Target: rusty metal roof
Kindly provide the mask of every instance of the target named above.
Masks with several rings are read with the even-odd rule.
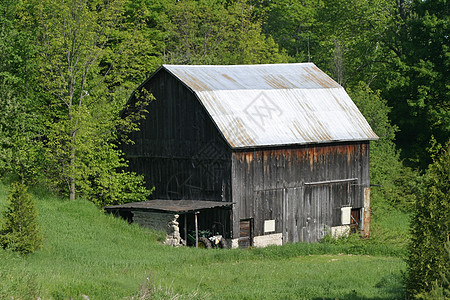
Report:
[[[230,202],[204,201],[195,200],[150,200],[148,201],[136,202],[119,205],[104,207],[108,211],[120,209],[133,210],[149,210],[171,212],[178,213],[182,213],[193,212],[207,209],[223,207],[231,206],[234,203]]]
[[[250,148],[264,146],[352,141],[373,140],[378,138],[356,106],[342,87],[312,63],[299,63],[295,64],[243,65],[214,66],[166,65],[162,67],[172,74],[194,92],[232,148]]]

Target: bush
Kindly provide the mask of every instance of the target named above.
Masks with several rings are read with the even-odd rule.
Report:
[[[0,231],[0,246],[6,248],[25,254],[33,252],[42,246],[42,239],[37,219],[37,212],[35,204],[31,196],[27,191],[26,185],[19,183],[13,183],[8,198],[9,205],[4,213],[4,223]]]
[[[443,293],[448,293],[449,287],[448,281],[449,277],[450,261],[449,247],[450,223],[450,191],[449,187],[450,177],[450,142],[448,142],[445,148],[440,150],[440,155],[432,155],[434,162],[429,167],[424,180],[424,185],[421,193],[416,202],[415,209],[411,224],[411,232],[412,236],[409,248],[410,253],[408,262],[409,266],[408,291],[410,296],[418,296],[430,293],[434,289],[435,292],[441,289]]]

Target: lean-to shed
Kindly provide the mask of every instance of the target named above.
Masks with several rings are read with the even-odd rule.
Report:
[[[149,114],[139,130],[130,136],[136,143],[123,148],[132,170],[145,175],[150,186],[155,186],[154,199],[179,199],[224,202],[233,202],[232,208],[203,212],[204,218],[199,225],[206,227],[215,222],[225,223],[226,237],[232,239],[234,246],[278,244],[301,241],[316,242],[327,233],[343,231],[353,224],[368,234],[370,197],[369,166],[369,141],[378,139],[365,119],[343,88],[312,63],[295,64],[199,66],[164,65],[140,86],[153,94],[156,99],[148,106]],[[136,101],[133,95],[129,101]]]

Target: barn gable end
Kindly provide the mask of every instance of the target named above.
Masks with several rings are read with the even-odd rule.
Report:
[[[231,182],[230,172],[231,150],[220,134],[212,121],[193,93],[177,79],[163,69],[161,69],[143,86],[155,96],[156,100],[150,104],[148,115],[141,125],[140,131],[132,133],[130,137],[136,143],[132,145],[126,145],[123,149],[130,163],[130,169],[146,175],[146,182],[151,186],[156,186],[152,197],[156,199],[189,199],[219,201],[230,200]]]

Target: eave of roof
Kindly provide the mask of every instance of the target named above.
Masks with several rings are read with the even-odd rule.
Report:
[[[178,213],[186,213],[199,211],[208,209],[233,206],[232,202],[205,201],[203,200],[150,200],[148,201],[136,202],[117,205],[105,207],[105,210],[109,211],[116,210],[139,210],[156,211]]]

